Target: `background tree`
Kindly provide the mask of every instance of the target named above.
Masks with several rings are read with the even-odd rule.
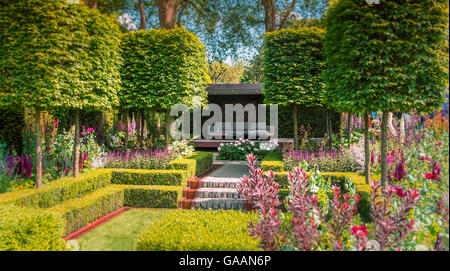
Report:
[[[368,141],[368,113],[375,111],[383,111],[382,123],[381,156],[382,182],[387,183],[387,137],[389,112],[408,112],[412,110],[423,112],[431,111],[443,103],[445,87],[448,82],[448,43],[446,43],[446,35],[448,27],[448,1],[444,0],[431,1],[423,0],[413,2],[404,0],[385,0],[376,5],[371,5],[359,0],[338,0],[329,5],[326,18],[327,32],[324,46],[327,62],[327,69],[324,74],[327,84],[327,95],[333,98],[333,104],[342,110],[364,113],[365,119],[365,137]],[[367,176],[368,145],[366,141],[366,174]]]
[[[166,145],[169,145],[169,123],[168,118],[171,107],[176,104],[182,103],[193,107],[193,97],[199,97],[205,101],[207,97],[206,89],[209,78],[207,74],[208,68],[206,58],[206,51],[204,46],[195,35],[182,28],[176,28],[172,30],[163,29],[132,32],[123,34],[122,41],[123,57],[124,61],[121,71],[121,76],[123,89],[120,95],[122,104],[129,109],[155,110],[166,114]]]
[[[100,71],[92,67],[92,62],[86,67],[87,59],[97,57],[87,51],[95,46],[104,47],[101,43],[97,44],[87,36],[86,23],[81,14],[82,5],[74,4],[70,5],[64,0],[50,0],[46,1],[32,0],[20,0],[18,1],[1,1],[0,18],[0,106],[5,107],[24,107],[33,109],[35,117],[35,125],[36,147],[35,151],[36,179],[36,187],[40,188],[42,184],[42,144],[40,118],[42,111],[54,108],[69,107],[78,107],[80,101],[68,93],[75,94],[79,97],[88,98],[96,93],[87,94],[92,90],[96,91],[102,89],[94,88],[95,84],[101,85],[105,82],[90,79],[97,79],[98,75],[90,73]],[[97,103],[104,104],[105,100],[101,100]],[[87,105],[88,101],[81,100]],[[106,82],[110,78],[103,78]]]
[[[224,62],[220,61],[214,61],[209,64],[209,69],[208,73],[211,79],[211,84],[239,84],[244,71],[244,65],[242,61],[235,62],[234,65],[229,65]]]
[[[298,109],[300,105],[308,107],[321,106],[324,96],[324,84],[322,80],[322,72],[325,66],[324,59],[322,52],[322,40],[326,31],[316,27],[304,27],[296,29],[288,29],[275,32],[267,33],[265,37],[264,66],[264,89],[265,103],[272,103],[291,107],[294,124],[294,136],[295,148],[298,149]]]
[[[109,109],[114,105],[118,104],[118,100],[117,93],[120,89],[120,80],[119,69],[121,61],[120,54],[120,33],[119,28],[114,18],[106,15],[102,15],[99,11],[92,9],[88,9],[82,5],[72,5],[79,12],[73,16],[79,16],[80,22],[85,32],[80,32],[80,36],[73,40],[72,48],[78,48],[83,57],[79,59],[81,62],[78,68],[79,78],[78,76],[79,87],[60,93],[72,102],[67,107],[74,110],[75,139],[74,154],[74,162],[73,173],[74,177],[78,177],[79,172],[80,148],[80,111],[84,109]]]

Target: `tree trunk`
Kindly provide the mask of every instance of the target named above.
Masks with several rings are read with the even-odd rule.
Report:
[[[364,113],[364,142],[365,162],[364,160],[365,168],[364,167],[365,174],[365,178],[366,184],[369,184],[370,180],[370,161],[371,157],[369,141],[369,115],[368,113]]]
[[[403,148],[403,146],[405,138],[405,120],[403,112],[401,115],[400,124],[400,133],[399,137],[400,135],[401,148]]]
[[[166,147],[168,147],[170,143],[170,113],[171,112],[167,111],[165,113],[165,121],[166,135],[166,139],[165,137],[166,143]]]
[[[158,7],[158,11],[159,17],[160,27],[166,29],[173,29],[175,28],[176,20],[176,16],[180,0],[156,0],[156,3]]]
[[[138,0],[138,5],[140,16],[140,25],[139,29],[142,30],[144,30],[146,27],[146,20],[144,8],[143,0]]]
[[[298,150],[299,146],[298,129],[298,107],[295,103],[295,105],[293,105],[293,112],[294,130],[294,146],[295,150]]]
[[[382,175],[381,180],[384,185],[388,184],[387,183],[388,170],[387,163],[387,146],[388,134],[388,130],[389,112],[385,111],[384,111],[382,116],[381,131],[381,147],[380,151],[381,155],[381,171]]]
[[[126,151],[128,148],[128,135],[129,137],[128,132],[128,110],[127,107],[124,111],[124,124],[125,128],[124,129],[125,135],[124,150]]]
[[[280,24],[279,29],[280,30],[285,28],[290,15],[293,11],[295,7],[296,3],[296,0],[292,0],[291,4],[289,8],[283,18]]]
[[[40,108],[36,108],[35,115],[35,123],[36,143],[36,154],[35,152],[36,160],[36,188],[39,188],[38,189],[42,187],[42,171],[43,167],[42,160],[42,144],[41,129],[41,125],[40,120],[41,112]]]
[[[339,128],[339,132],[340,142],[342,143],[344,140],[344,133],[345,119],[345,115],[344,113],[340,113],[340,119]]]
[[[84,0],[85,4],[90,8],[93,9],[97,9],[97,0]]]
[[[390,112],[388,114],[388,126],[389,130],[392,134],[393,136],[397,136],[397,132],[396,131],[392,124],[392,120],[393,114],[394,113]]]
[[[350,142],[352,138],[352,132],[353,134],[352,125],[352,120],[353,114],[350,112],[348,112],[347,126],[348,130],[348,136],[349,144],[350,146]]]
[[[80,110],[76,109],[74,113],[75,114],[74,118],[75,132],[75,142],[74,151],[73,158],[74,156],[73,165],[73,175],[75,178],[78,177],[79,173],[80,150]]]

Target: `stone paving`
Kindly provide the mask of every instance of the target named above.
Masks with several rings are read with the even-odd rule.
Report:
[[[249,169],[246,161],[216,161],[216,163],[222,163],[223,166],[214,171],[201,180],[199,188],[197,189],[196,196],[193,200],[192,208],[211,209],[233,209],[235,210],[244,209],[245,203],[237,191],[237,185],[240,181],[240,178],[244,175],[249,175]]]

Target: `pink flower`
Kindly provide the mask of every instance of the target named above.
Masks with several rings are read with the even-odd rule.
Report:
[[[57,125],[55,126],[59,125],[59,121],[56,120],[54,123],[54,125]]]
[[[442,146],[444,144],[442,142],[438,142],[437,144],[438,146]]]
[[[88,127],[87,132],[94,132],[94,129],[93,128],[89,128]]]

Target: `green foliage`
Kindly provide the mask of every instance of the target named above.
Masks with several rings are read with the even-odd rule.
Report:
[[[213,152],[196,152],[191,155],[183,158],[174,160],[169,163],[169,169],[182,170],[187,170],[189,173],[189,177],[192,177],[204,171],[212,166],[213,160]]]
[[[22,153],[22,131],[24,124],[24,111],[10,110],[0,109],[0,142],[6,142],[9,149],[14,149],[18,155]]]
[[[182,197],[182,193],[183,187],[179,186],[132,186],[125,189],[124,202],[124,206],[130,207],[149,208],[178,208],[178,202]]]
[[[98,219],[122,207],[123,205],[124,196],[123,187],[113,186],[112,185],[107,187],[97,190],[80,198],[68,200],[47,210],[59,215],[64,219],[65,224],[65,233],[66,235],[79,229],[84,227]]]
[[[64,243],[61,237],[63,234],[63,221],[57,216],[46,211],[30,208],[22,208],[11,205],[0,205],[0,251],[49,251],[64,250]]]
[[[260,167],[262,171],[269,171],[280,172],[284,171],[283,158],[281,154],[278,150],[274,150],[270,152],[262,159]]]
[[[100,188],[104,187],[110,184],[111,176],[111,170],[105,169],[99,169],[92,172],[80,174],[79,178],[67,177],[56,180],[44,186],[40,189],[28,189],[20,191],[0,194],[0,205],[7,203],[13,203],[19,206],[47,208],[58,204],[67,200],[81,197],[88,193]]]
[[[334,107],[343,111],[369,112],[378,110],[407,112],[411,110],[428,111],[443,104],[445,86],[448,85],[448,10],[448,0],[427,1],[386,0],[377,5],[371,5],[359,0],[340,0],[334,2],[328,8],[326,19],[327,32],[324,44],[327,66],[324,77],[327,83],[327,96]]]
[[[118,26],[112,18],[102,15],[98,11],[89,9],[85,5],[69,4],[64,0],[50,0],[46,1],[34,0],[21,0],[17,1],[2,1],[0,13],[0,87],[2,91],[0,98],[0,105],[10,107],[19,106],[41,108],[63,107],[67,108],[108,107],[117,101],[116,93],[119,88],[119,81],[118,64],[120,63]]]
[[[251,221],[256,223],[257,217],[255,213],[245,213],[237,211],[214,211],[192,210],[181,210],[175,212],[167,213],[160,221],[156,221],[149,225],[148,229],[139,235],[135,247],[139,251],[243,251],[253,251],[258,250],[259,241],[248,235],[247,223]]]
[[[339,172],[324,172],[319,174],[319,175],[324,181],[330,185],[335,185],[340,187],[346,191],[347,189],[344,184],[349,180],[354,187],[355,191],[359,194],[361,199],[358,205],[358,212],[363,222],[368,222],[372,221],[370,213],[370,186],[365,184],[365,177],[357,173]],[[286,197],[289,193],[288,188],[290,184],[287,176],[288,172],[275,172],[275,180],[280,186],[280,195],[281,199]],[[379,179],[379,176],[373,176],[373,179]]]
[[[298,123],[304,126],[305,129],[309,129],[309,137],[317,138],[322,137],[327,133],[326,124],[326,109],[322,107],[313,107],[299,106],[298,111]],[[294,124],[293,123],[292,110],[284,106],[280,106],[278,113],[278,120],[279,126],[278,128],[279,138],[292,138],[294,130],[293,128]],[[331,115],[332,129],[333,133],[338,133],[339,129],[340,119],[340,114],[332,111]]]
[[[315,27],[303,27],[295,29],[289,29],[267,33],[265,37],[264,66],[264,76],[265,74],[264,89],[265,103],[272,103],[286,106],[295,105],[320,106],[324,97],[324,84],[322,81],[322,72],[325,67],[325,63],[321,48],[323,38],[325,34],[325,30]]]
[[[114,184],[144,185],[176,185],[178,186],[183,185],[185,186],[189,178],[188,171],[182,170],[151,170],[129,169],[123,170],[113,170],[111,182]]]
[[[207,96],[206,88],[209,79],[207,74],[208,68],[206,60],[206,51],[204,46],[195,35],[182,28],[177,28],[173,30],[159,29],[126,33],[122,35],[122,45],[124,62],[121,71],[121,75],[123,90],[120,95],[122,105],[128,108],[150,109],[161,112],[168,111],[173,105],[181,103],[192,105],[192,97],[198,96],[205,100]]]

